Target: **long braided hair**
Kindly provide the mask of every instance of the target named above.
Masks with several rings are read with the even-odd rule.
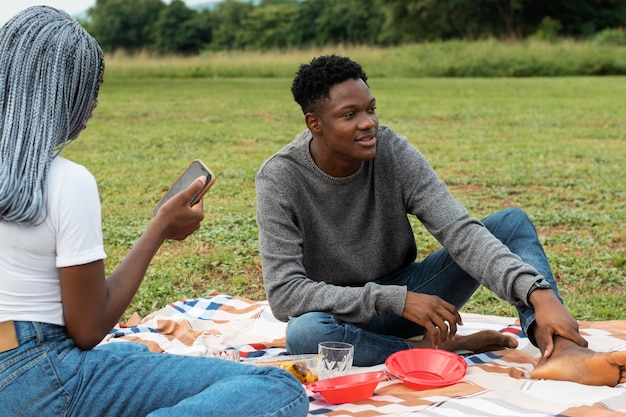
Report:
[[[99,87],[103,80],[104,60],[102,51],[95,39],[76,21],[63,11],[46,6],[35,6],[23,10],[6,23],[0,30],[0,220],[29,226],[41,223],[46,217],[47,180],[51,162],[61,151],[68,142],[76,138],[85,126],[96,103]]]

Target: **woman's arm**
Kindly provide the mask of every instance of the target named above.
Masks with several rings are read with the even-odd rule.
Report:
[[[183,240],[199,228],[204,215],[202,201],[191,208],[189,202],[192,196],[202,188],[205,178],[198,178],[188,188],[179,193],[163,206],[156,217],[152,219],[146,230],[125,258],[107,280],[105,276],[104,262],[101,260],[82,265],[59,268],[60,282],[64,316],[68,333],[80,348],[89,349],[97,345],[110,330],[115,326],[133,298],[153,257],[166,239]]]

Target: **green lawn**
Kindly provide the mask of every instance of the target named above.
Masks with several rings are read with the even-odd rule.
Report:
[[[511,204],[524,208],[535,222],[570,310],[581,320],[625,319],[626,315],[626,118],[624,111],[626,79],[618,77],[457,79],[443,78],[370,78],[369,83],[377,99],[380,122],[403,134],[425,154],[453,192],[478,218]],[[304,127],[302,114],[289,93],[290,78],[255,78],[125,79],[105,76],[96,112],[78,141],[65,149],[63,155],[87,166],[98,179],[101,194],[108,272],[114,269],[149,222],[151,209],[184,167],[194,158],[201,158],[215,173],[218,181],[205,198],[206,218],[201,230],[184,242],[168,242],[160,251],[127,315],[135,311],[143,315],[177,299],[197,297],[213,290],[258,299],[264,298],[256,238],[254,176],[261,162],[294,138]],[[464,311],[511,315],[515,312],[486,291],[479,291]],[[415,229],[422,257],[437,246],[417,223]]]

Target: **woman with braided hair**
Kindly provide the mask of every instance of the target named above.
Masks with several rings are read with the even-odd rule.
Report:
[[[68,142],[77,138],[96,107],[99,87],[103,80],[104,62],[103,53],[94,38],[66,13],[47,6],[36,6],[20,12],[0,29],[0,402],[3,416],[181,416],[305,416],[308,409],[308,400],[300,383],[287,371],[271,367],[261,368],[215,359],[151,353],[142,345],[130,343],[98,344],[119,319],[131,301],[155,253],[166,239],[182,240],[199,228],[204,215],[202,203],[190,207],[188,201],[204,184],[200,178],[165,204],[123,261],[107,279],[105,275],[103,242],[99,196],[95,179],[85,167],[58,156]]]

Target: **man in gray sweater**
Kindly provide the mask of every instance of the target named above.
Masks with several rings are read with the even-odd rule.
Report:
[[[361,66],[348,58],[333,55],[319,57],[300,67],[292,85],[292,94],[304,113],[307,129],[299,137],[262,164],[256,178],[259,247],[267,296],[275,317],[288,322],[287,347],[291,354],[316,353],[319,341],[345,341],[355,346],[354,365],[369,366],[381,363],[393,352],[414,347],[433,346],[448,350],[464,349],[477,352],[518,346],[515,338],[488,330],[465,336],[455,334],[462,321],[458,310],[482,284],[517,308],[522,328],[543,355],[532,377],[569,380],[596,385],[613,385],[626,381],[626,352],[597,353],[587,349],[587,343],[578,332],[578,324],[563,305],[551,270],[531,220],[518,208],[505,209],[479,221],[457,202],[420,152],[391,128],[377,123],[376,104]],[[407,215],[415,215],[443,247],[417,263],[417,246]]]

